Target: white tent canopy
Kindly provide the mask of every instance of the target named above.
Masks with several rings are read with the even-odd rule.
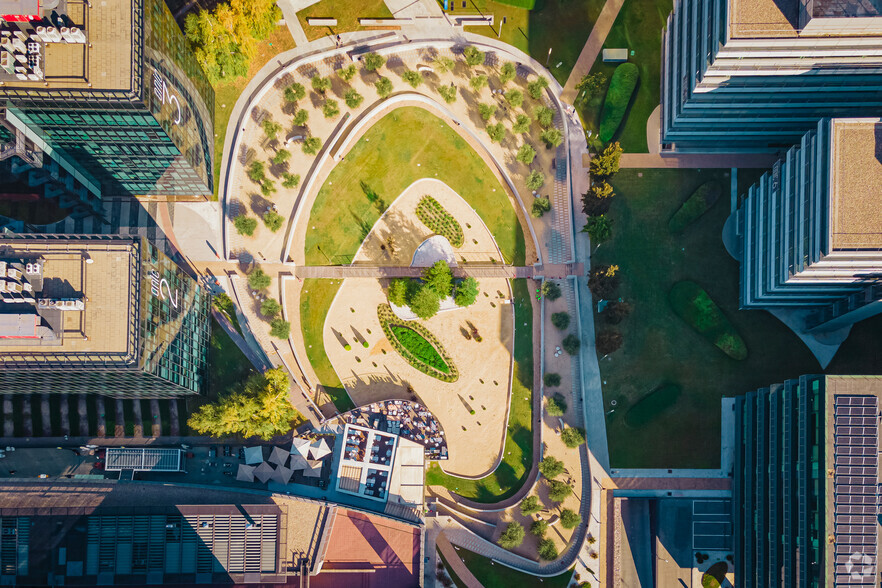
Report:
[[[246,464],[253,465],[259,464],[264,461],[262,447],[260,446],[256,446],[254,447],[245,447],[244,451],[245,453],[245,460]]]
[[[309,445],[309,441],[298,437],[294,437],[292,441],[292,446],[289,452],[293,455],[300,455],[306,458],[307,449]]]
[[[288,484],[292,474],[292,470],[280,464],[275,470],[271,478],[274,481],[283,484]]]
[[[331,450],[324,439],[318,439],[309,446],[309,452],[310,456],[314,459],[321,459],[330,454]]]
[[[268,461],[274,463],[279,466],[284,466],[286,463],[290,455],[288,452],[278,447],[273,447]]]
[[[239,481],[250,482],[254,482],[254,467],[249,465],[239,464],[236,479]]]
[[[306,458],[300,455],[291,455],[290,460],[290,469],[293,471],[304,470],[308,468],[309,464]]]
[[[322,461],[314,460],[309,460],[307,469],[303,472],[306,477],[320,477],[322,469]]]
[[[275,470],[267,462],[263,462],[254,469],[254,475],[260,482],[264,483],[268,481],[273,475]]]

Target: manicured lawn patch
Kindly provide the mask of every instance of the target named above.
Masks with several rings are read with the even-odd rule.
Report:
[[[532,309],[529,289],[525,279],[512,280],[513,302],[515,313],[514,354],[515,366],[510,400],[511,404],[502,461],[495,471],[483,478],[475,480],[460,478],[444,473],[436,463],[432,464],[426,476],[426,484],[443,486],[454,493],[479,502],[490,503],[502,500],[512,495],[521,487],[532,464],[532,408],[533,370]]]
[[[359,19],[363,18],[374,19],[389,18],[393,16],[385,4],[383,0],[322,0],[298,12],[297,15],[309,42],[329,35],[364,30],[359,24]],[[338,21],[335,27],[319,27],[307,25],[307,18],[334,18]]]
[[[216,320],[211,318],[211,334],[209,342],[209,351],[207,377],[208,399],[214,399],[228,391],[242,385],[249,375],[256,371],[251,363]]]
[[[720,196],[722,189],[718,182],[712,181],[700,186],[683,204],[677,211],[671,219],[669,223],[669,230],[674,233],[679,233],[683,231],[691,224],[696,221],[714,205]]]
[[[134,412],[133,403],[136,400],[129,399],[125,399],[123,403],[124,425],[125,435],[130,437],[134,435]]]
[[[621,124],[639,80],[639,68],[633,63],[623,63],[617,67],[610,81],[601,113],[600,132],[600,138],[604,143],[609,142]]]
[[[412,356],[434,368],[445,373],[449,373],[450,369],[447,364],[431,343],[413,329],[406,327],[396,325],[390,327],[395,338]]]
[[[650,422],[655,416],[676,403],[677,399],[680,394],[680,387],[675,384],[666,384],[654,390],[631,406],[625,415],[625,423],[629,426],[637,428],[644,426]]]
[[[463,232],[460,225],[452,215],[443,208],[443,206],[430,196],[426,195],[421,198],[416,209],[417,216],[430,230],[439,235],[444,237],[450,242],[453,247],[462,247],[464,240]]]
[[[748,352],[743,340],[735,329],[704,289],[694,282],[686,280],[678,282],[671,288],[668,298],[674,312],[699,333],[734,360],[745,360]]]
[[[498,3],[511,6],[528,10],[532,10],[536,4],[536,0],[497,0]]]
[[[300,315],[302,335],[308,359],[319,381],[332,400],[338,411],[345,412],[355,407],[332,366],[324,348],[323,329],[327,314],[342,281],[338,280],[318,279],[304,279],[301,295]]]
[[[520,572],[500,564],[493,564],[491,559],[461,548],[456,552],[470,571],[485,588],[511,588],[515,587],[522,588],[564,588],[568,586],[573,575],[572,568],[556,576],[545,578],[541,578]]]
[[[440,549],[437,549],[436,551],[439,557],[451,579],[453,583],[456,588],[467,588],[467,586],[458,576],[455,572],[453,568],[448,561],[444,556]]]
[[[516,213],[502,186],[481,158],[461,137],[439,118],[420,108],[404,107],[389,113],[368,130],[347,155],[333,170],[317,196],[311,212],[305,243],[305,257],[307,265],[317,265],[350,263],[358,248],[380,215],[377,198],[389,204],[407,187],[418,179],[429,177],[444,181],[473,207],[491,231],[507,263],[523,265],[525,257],[524,235]]]
[[[384,333],[396,351],[413,367],[426,374],[446,382],[452,382],[458,379],[458,371],[436,337],[424,326],[414,321],[403,322],[395,316],[389,305],[383,304],[378,307],[378,317]]]
[[[723,560],[712,565],[702,576],[702,588],[719,588],[725,580],[726,573],[728,572],[728,564]]]

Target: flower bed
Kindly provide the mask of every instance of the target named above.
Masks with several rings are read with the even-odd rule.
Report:
[[[458,378],[458,370],[435,336],[419,323],[402,321],[397,318],[388,304],[380,304],[377,310],[383,332],[395,350],[414,368],[428,375],[446,382],[455,382]]]
[[[430,230],[439,235],[444,237],[450,242],[453,247],[461,247],[464,242],[464,237],[462,229],[460,225],[451,214],[444,209],[432,196],[424,195],[420,200],[417,206],[416,211],[417,216]]]

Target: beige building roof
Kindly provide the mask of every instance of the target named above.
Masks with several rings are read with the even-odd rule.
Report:
[[[871,249],[882,248],[882,160],[882,119],[834,119],[832,123],[832,165],[830,183],[830,220],[832,249]]]
[[[797,37],[798,0],[729,0],[729,24],[731,38]]]

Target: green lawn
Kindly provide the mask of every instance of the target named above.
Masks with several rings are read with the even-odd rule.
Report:
[[[484,478],[472,480],[452,476],[443,472],[434,462],[426,474],[426,484],[441,485],[461,496],[480,502],[490,503],[502,500],[514,494],[522,485],[532,465],[532,398],[533,370],[532,309],[529,289],[525,279],[511,280],[515,313],[515,332],[514,351],[515,367],[510,401],[511,405],[502,461],[494,472]]]
[[[329,35],[356,31],[365,29],[359,25],[359,19],[364,18],[374,19],[389,18],[393,16],[385,4],[383,0],[363,0],[356,2],[349,0],[322,0],[298,12],[297,16],[309,42]],[[337,18],[337,27],[317,27],[308,25],[306,18]]]
[[[524,235],[516,213],[502,186],[481,158],[461,137],[439,118],[418,107],[402,107],[391,112],[371,127],[346,156],[333,170],[317,195],[311,212],[305,246],[306,265],[342,264],[350,263],[358,248],[380,216],[380,208],[368,199],[366,192],[373,192],[388,205],[407,187],[419,178],[436,178],[445,182],[474,208],[491,231],[506,262],[523,265],[525,258]]]
[[[650,115],[660,102],[661,36],[672,7],[672,0],[626,0],[604,44],[603,48],[627,48],[633,52],[628,59],[640,68],[640,78],[629,109],[622,124],[613,139],[620,141],[625,152],[647,152],[646,123]],[[594,98],[578,109],[585,129],[597,134],[605,89]],[[605,64],[600,54],[590,72],[603,72],[610,79],[617,64]]]
[[[488,558],[467,550],[460,548],[456,551],[461,559],[479,582],[486,588],[567,588],[574,573],[572,568],[556,576],[545,578],[541,578],[520,572],[500,564],[495,564]]]
[[[209,342],[209,349],[207,379],[207,399],[213,400],[222,394],[243,385],[248,376],[256,371],[248,359],[214,318],[211,318],[211,334]]]
[[[326,354],[323,341],[323,328],[328,311],[341,284],[341,280],[317,279],[305,279],[301,293],[300,314],[302,335],[308,359],[319,381],[331,398],[338,411],[345,412],[355,407],[332,366]]]
[[[436,551],[439,557],[451,579],[453,583],[456,588],[467,588],[467,585],[460,579],[451,566],[448,561],[444,556],[440,549]]]

